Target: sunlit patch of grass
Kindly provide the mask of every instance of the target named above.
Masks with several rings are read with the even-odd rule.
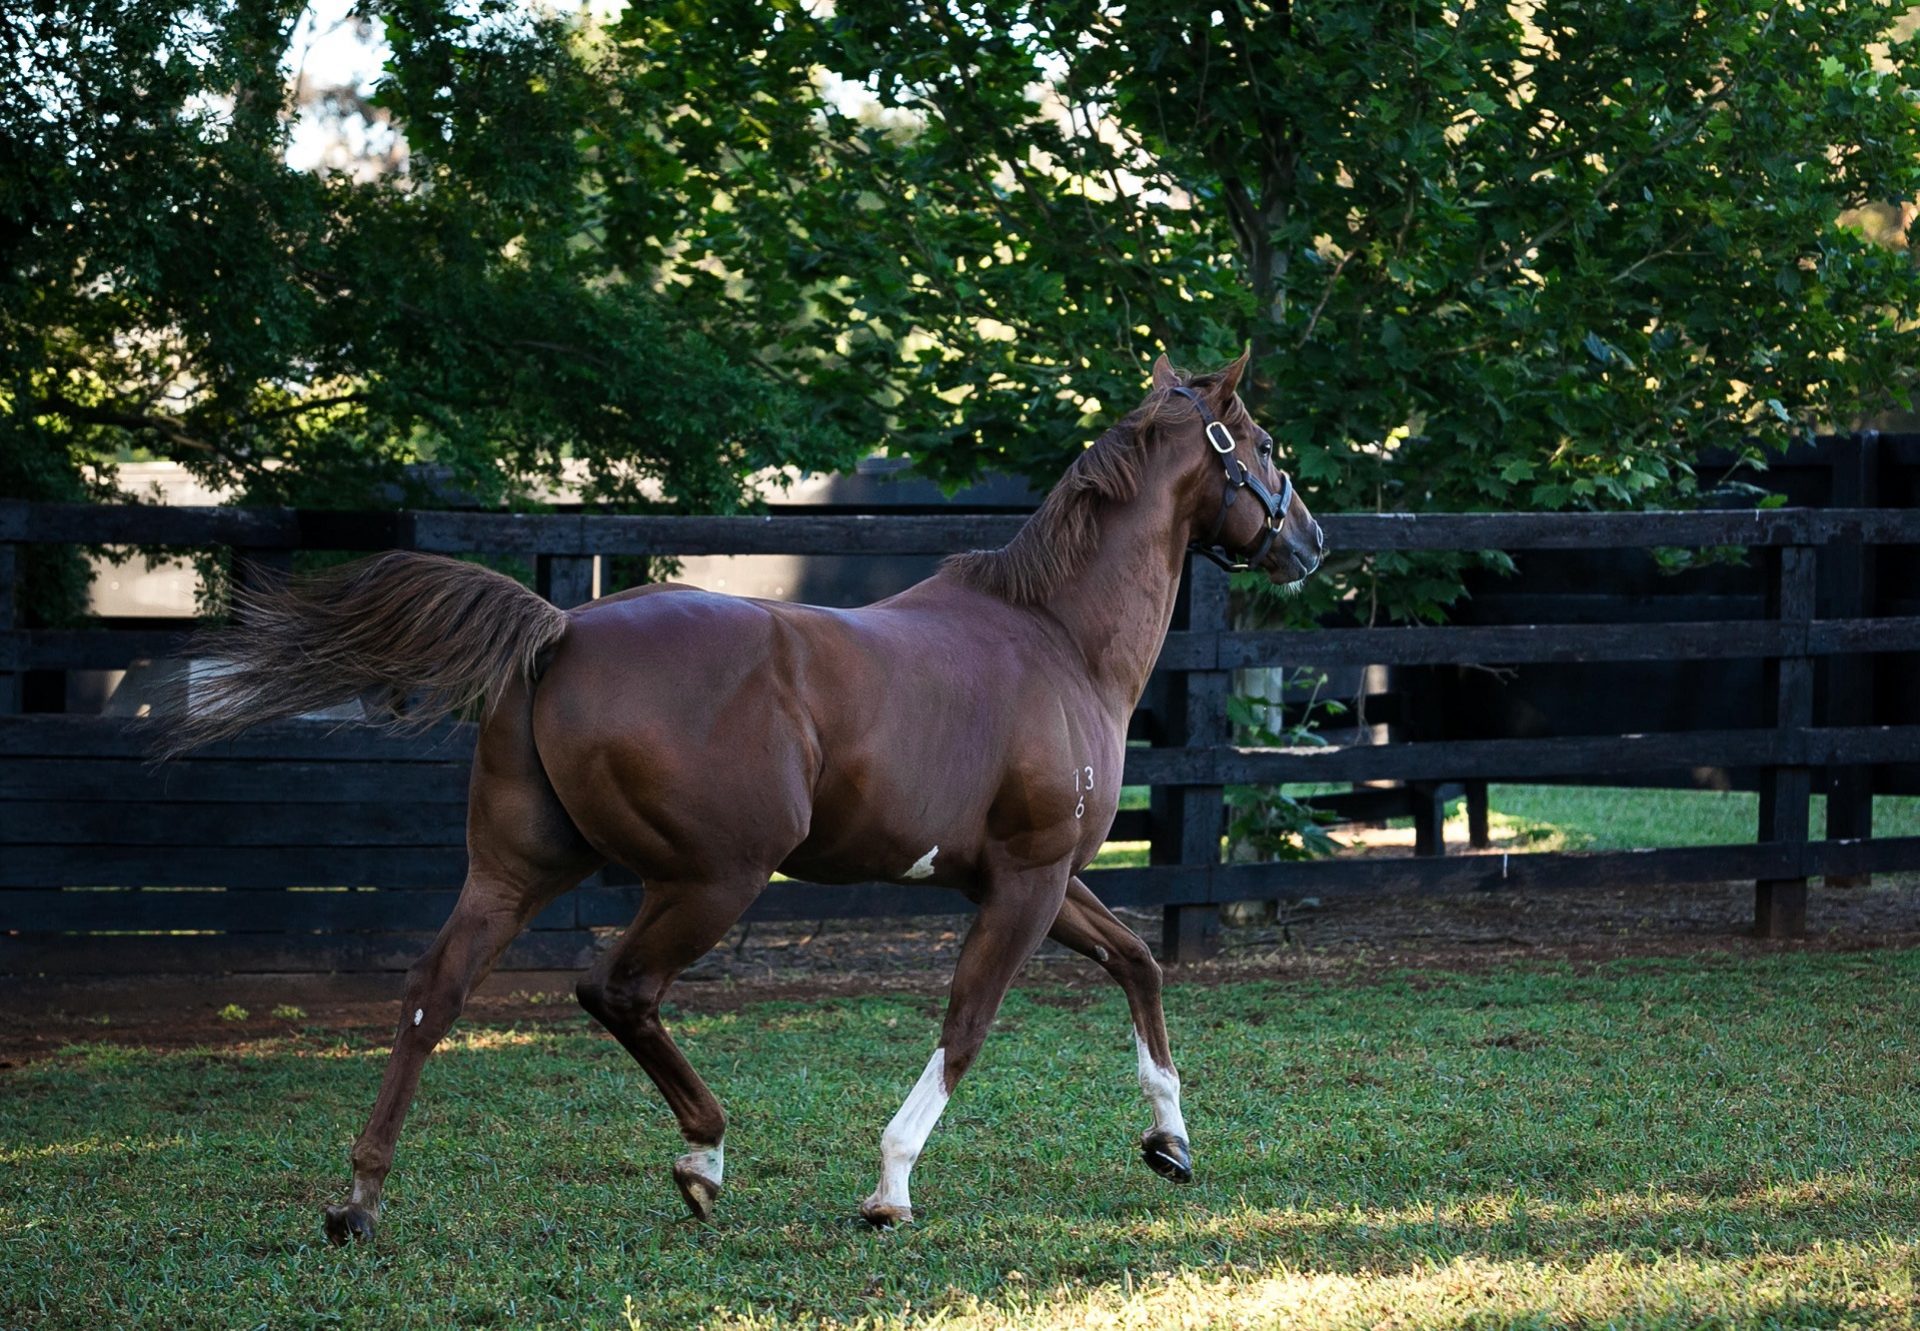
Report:
[[[1109,868],[1131,868],[1144,867],[1149,863],[1150,843],[1145,841],[1110,841],[1105,844],[1088,867],[1100,869]]]
[[[55,1141],[20,1149],[0,1147],[0,1164],[21,1165],[34,1161],[64,1160],[97,1162],[108,1168],[109,1157],[170,1149],[181,1145],[179,1136],[113,1140],[90,1136],[66,1141]]]
[[[689,1223],[667,1172],[683,1143],[652,1087],[619,1047],[575,1012],[549,1025],[474,1029],[429,1066],[399,1146],[382,1235],[372,1249],[333,1251],[320,1242],[316,1208],[344,1192],[348,1150],[377,1089],[384,1033],[261,1040],[244,1053],[80,1047],[3,1074],[0,1097],[0,1326],[428,1325],[1067,1328],[1246,1326],[1907,1325],[1920,1220],[1913,1031],[1920,1013],[1920,951],[1698,958],[1376,977],[1358,984],[1176,986],[1167,993],[1198,1177],[1185,1189],[1155,1179],[1136,1158],[1144,1124],[1125,1007],[1115,990],[1017,990],[914,1172],[915,1225],[876,1235],[853,1217],[876,1169],[878,1135],[923,1066],[939,1025],[938,1004],[919,994],[760,1004],[672,1021],[730,1113],[727,1188],[714,1226]]]
[[[1610,1253],[1581,1263],[1535,1263],[1463,1258],[1404,1271],[1331,1272],[1286,1269],[1264,1274],[1227,1265],[1223,1275],[1186,1272],[1085,1291],[1069,1286],[1030,1291],[1020,1271],[1011,1272],[1007,1294],[991,1302],[968,1295],[940,1302],[933,1310],[886,1312],[862,1318],[856,1325],[878,1331],[935,1324],[958,1331],[1113,1331],[1175,1327],[1342,1328],[1400,1328],[1614,1326],[1691,1328],[1705,1324],[1773,1326],[1912,1325],[1914,1246],[1889,1240],[1881,1244],[1842,1244],[1793,1264],[1679,1256],[1645,1260]],[[770,1331],[795,1325],[785,1318],[751,1312],[713,1321],[728,1331]],[[650,1325],[637,1305],[623,1309],[621,1325],[637,1331]]]

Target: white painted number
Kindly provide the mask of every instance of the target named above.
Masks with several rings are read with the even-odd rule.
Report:
[[[1083,817],[1086,809],[1085,795],[1092,792],[1094,784],[1094,771],[1090,765],[1075,771],[1075,784],[1076,792],[1080,797],[1077,802],[1075,810],[1076,819]]]

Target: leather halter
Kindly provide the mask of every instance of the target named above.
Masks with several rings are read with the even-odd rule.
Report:
[[[1226,426],[1215,418],[1199,394],[1186,387],[1174,387],[1169,392],[1188,398],[1204,420],[1207,442],[1222,463],[1224,478],[1223,503],[1207,539],[1189,541],[1189,551],[1204,556],[1227,571],[1242,571],[1256,566],[1266,555],[1281,532],[1295,491],[1289,474],[1280,470],[1281,490],[1277,496],[1234,455],[1237,446]],[[1265,513],[1264,533],[1256,546],[1237,554],[1219,543],[1228,514],[1241,490],[1248,490]]]

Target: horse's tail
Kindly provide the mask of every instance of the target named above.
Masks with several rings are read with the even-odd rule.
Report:
[[[238,733],[258,723],[342,704],[378,690],[389,713],[381,724],[412,729],[495,699],[514,679],[532,680],[541,656],[567,629],[567,614],[510,578],[475,564],[412,552],[391,552],[282,584],[237,592],[238,626],[204,637],[194,654],[214,657],[211,669],[194,681],[180,714],[163,719],[158,750],[167,757]]]

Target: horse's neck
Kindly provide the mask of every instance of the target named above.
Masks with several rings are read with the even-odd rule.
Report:
[[[1170,623],[1184,558],[1187,520],[1177,507],[1172,489],[1148,483],[1133,501],[1111,507],[1103,514],[1097,551],[1076,575],[1046,602],[1081,650],[1097,688],[1123,718],[1137,703],[1161,648]]]

